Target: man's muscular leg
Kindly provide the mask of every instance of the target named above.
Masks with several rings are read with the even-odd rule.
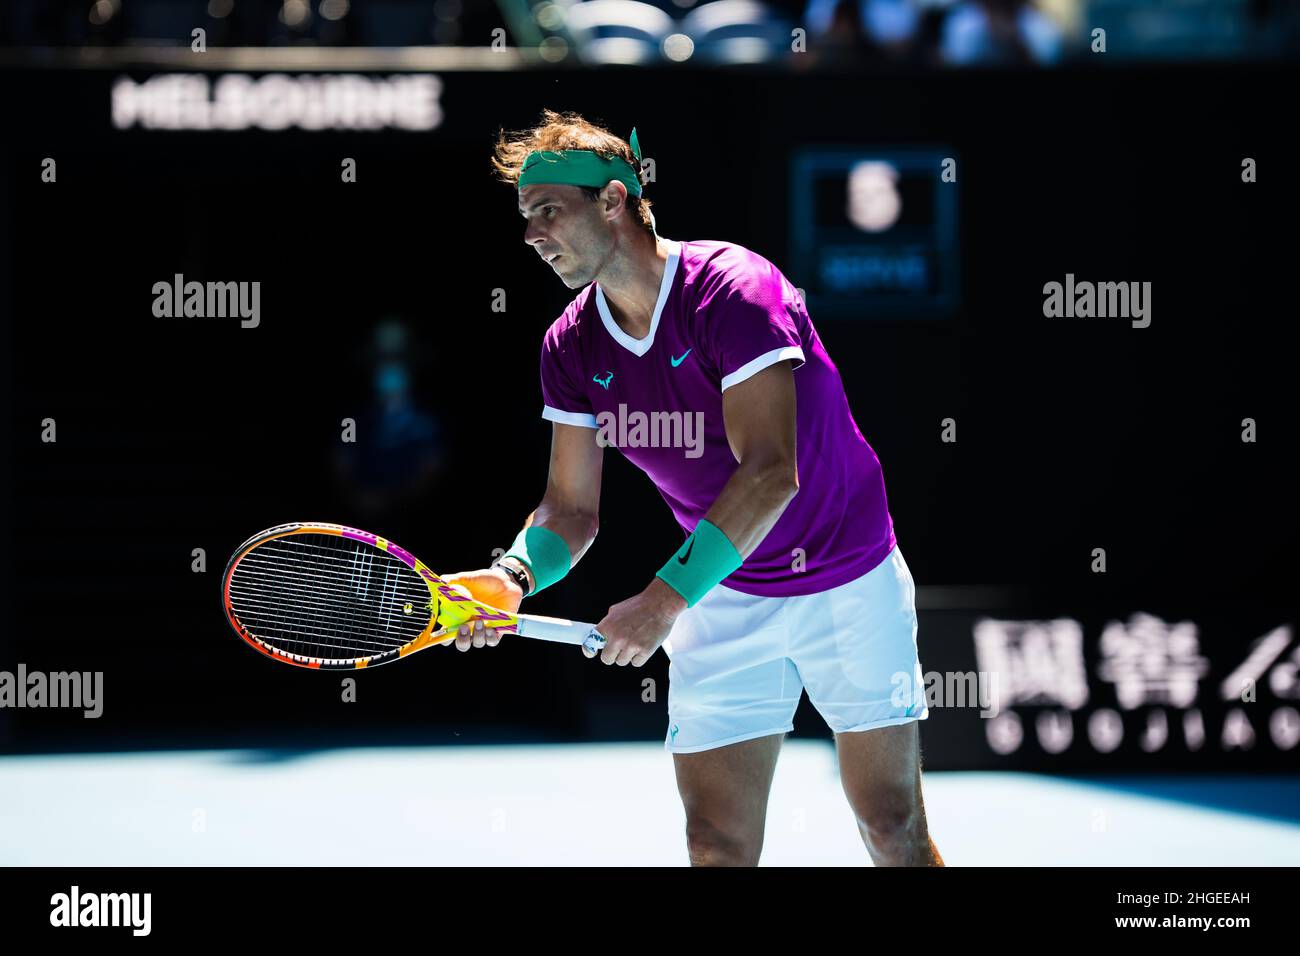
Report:
[[[777,733],[706,751],[673,755],[678,787],[686,813],[688,850],[692,866],[756,866],[762,849],[769,792],[784,733]]]
[[[929,834],[921,791],[919,734],[917,720],[902,724],[835,735],[842,785],[857,819],[859,831],[876,866],[943,866],[943,862]]]

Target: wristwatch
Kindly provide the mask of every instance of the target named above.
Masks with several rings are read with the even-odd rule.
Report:
[[[493,567],[499,567],[504,571],[520,586],[524,597],[528,596],[531,590],[527,573],[518,568],[504,564],[503,559],[498,559],[493,563]]]

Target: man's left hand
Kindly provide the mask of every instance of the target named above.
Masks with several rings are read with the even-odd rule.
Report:
[[[643,592],[611,607],[606,615],[597,625],[597,629],[607,642],[600,654],[603,663],[608,664],[642,666],[667,638],[677,617],[687,606],[685,599],[661,579],[656,576]],[[583,650],[590,658],[595,655]]]

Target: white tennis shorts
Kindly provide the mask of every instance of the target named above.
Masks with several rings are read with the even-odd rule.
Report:
[[[928,718],[916,638],[915,585],[901,552],[896,546],[879,566],[855,580],[823,592],[789,597],[754,597],[719,584],[679,616],[663,646],[670,658],[667,751],[690,754],[793,729],[792,721],[803,690],[834,733],[866,730]]]

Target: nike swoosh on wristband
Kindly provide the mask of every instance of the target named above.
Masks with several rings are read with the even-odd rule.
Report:
[[[680,564],[685,565],[688,560],[694,545],[694,538],[692,538],[684,556],[679,556],[678,560]]]

